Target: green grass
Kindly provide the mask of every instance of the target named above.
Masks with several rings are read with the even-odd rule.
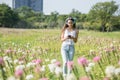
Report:
[[[44,59],[48,59],[49,57],[50,61],[52,59],[56,59],[61,61],[62,63],[61,52],[60,54],[61,43],[60,38],[61,30],[59,29],[16,29],[0,28],[0,50],[5,50],[9,48],[16,49],[16,48],[19,49],[19,48],[22,49],[30,50],[34,49],[36,50],[35,54],[37,54],[37,50],[41,49],[43,50],[43,54],[44,53],[48,52],[46,53],[48,54],[44,54],[38,55],[38,57]],[[118,44],[120,40],[120,33],[119,31],[115,32],[99,32],[93,31],[79,30],[78,42],[75,45],[75,54],[74,59],[75,65],[80,66],[77,63],[77,59],[82,56],[84,56],[88,59],[92,59],[94,57],[90,55],[90,51],[95,51],[96,54],[94,55],[98,55],[100,47],[101,48],[105,48],[103,47],[110,46],[112,44],[114,44],[119,46]],[[80,76],[83,76],[84,74],[84,72],[82,68],[77,69],[80,70]],[[2,57],[3,55],[4,54],[0,54]],[[29,46],[29,47],[26,46],[30,45]],[[45,51],[47,52],[44,52]]]
[[[120,31],[115,32],[117,31],[109,32],[104,32],[90,31],[82,30],[81,32],[80,30],[81,36],[89,36],[101,38],[105,38],[116,39],[120,39],[120,35],[119,37],[120,34]]]
[[[23,45],[24,44],[31,43],[31,48],[33,48],[38,47],[38,46],[43,48],[46,49],[50,49],[51,51],[55,51],[55,53],[59,53],[60,55],[60,49],[61,43],[60,38],[61,30],[57,29],[15,29],[1,28],[0,31],[0,39],[1,43],[14,43]],[[89,50],[96,49],[96,48],[94,41],[98,41],[99,43],[99,39],[104,39],[115,40],[119,40],[120,38],[120,32],[100,32],[92,31],[80,30],[79,32],[78,43],[77,41],[75,48],[76,46],[76,52],[81,52],[81,55],[85,54],[83,53],[88,53]],[[93,44],[87,43],[88,44],[83,43],[88,41],[90,40],[90,41],[94,43]],[[79,50],[81,51],[78,51]]]

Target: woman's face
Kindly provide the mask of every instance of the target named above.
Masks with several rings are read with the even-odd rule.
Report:
[[[67,24],[68,24],[69,27],[72,27],[73,25],[73,21],[72,20],[68,20]]]

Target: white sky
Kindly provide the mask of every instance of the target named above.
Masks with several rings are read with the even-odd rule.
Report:
[[[61,14],[69,14],[72,10],[73,9],[77,10],[83,13],[88,13],[92,6],[98,2],[113,1],[111,0],[43,0],[43,11],[45,14],[49,14],[54,11],[56,11],[60,13]],[[8,4],[10,5],[8,6],[13,6],[11,4],[13,3],[11,1],[13,0],[0,0],[0,3],[4,2],[3,1],[7,3]],[[117,2],[115,3],[120,5],[120,0],[112,0]]]

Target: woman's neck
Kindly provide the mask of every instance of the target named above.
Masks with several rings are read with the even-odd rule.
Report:
[[[66,28],[70,31],[72,31],[74,29],[71,27]]]

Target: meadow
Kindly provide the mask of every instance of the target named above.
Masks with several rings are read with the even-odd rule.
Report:
[[[60,37],[61,31],[60,29],[16,29],[0,28],[0,80],[63,80],[62,73],[62,59],[60,51],[61,45]],[[75,44],[75,53],[73,62],[69,62],[71,63],[67,66],[72,68],[72,74],[68,76],[68,80],[120,80],[120,33],[119,31],[113,32],[99,32],[95,31],[79,30],[78,42],[76,43]]]

